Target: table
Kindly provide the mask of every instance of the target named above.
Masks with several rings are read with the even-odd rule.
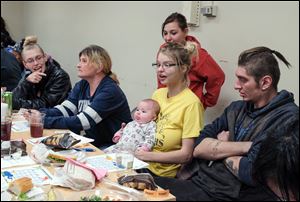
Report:
[[[86,191],[79,192],[71,189],[57,186],[52,186],[52,187],[48,185],[49,186],[45,186],[44,190],[49,190],[51,187],[57,196],[57,200],[64,200],[66,199],[70,201],[78,199],[78,195],[86,193]],[[105,177],[105,180],[108,180],[113,182],[117,182],[117,178],[125,174],[133,174],[136,172],[133,170],[125,170],[127,171],[123,171],[109,172],[107,177]],[[145,200],[152,201],[175,201],[175,197],[171,194],[167,196],[153,196],[145,194],[143,194],[145,198]],[[11,139],[13,140],[22,139],[26,140],[26,139],[30,138],[30,131],[22,132],[14,132],[12,131]],[[105,153],[92,145],[93,144],[88,143],[85,145],[81,145],[81,147],[92,147],[96,149],[96,151],[94,152],[87,152],[87,156],[92,156],[96,155],[103,154]],[[101,189],[109,189],[109,187],[105,183],[97,181],[96,184],[95,188],[92,190]],[[44,129],[43,134],[43,136],[46,136],[53,135],[55,131],[60,131],[55,129],[48,130],[50,129]],[[32,145],[26,141],[25,140],[27,152],[30,152]],[[49,172],[53,174],[54,170],[54,168],[49,166],[50,167],[46,167],[49,171]]]

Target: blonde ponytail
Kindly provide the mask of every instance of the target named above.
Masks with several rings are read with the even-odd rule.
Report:
[[[120,83],[118,79],[116,74],[112,72],[110,72],[109,75],[119,86]]]
[[[37,48],[40,50],[43,55],[44,55],[44,51],[43,50],[37,43],[37,37],[35,36],[29,36],[25,37],[21,53],[22,59],[24,56],[24,52],[28,51],[26,50],[31,50]]]
[[[23,44],[23,47],[31,45],[33,45],[37,44],[37,37],[35,36],[27,36],[27,38],[26,36]]]

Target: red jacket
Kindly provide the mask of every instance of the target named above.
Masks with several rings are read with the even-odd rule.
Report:
[[[214,106],[217,102],[220,92],[220,91],[225,79],[225,75],[221,68],[215,61],[208,53],[205,49],[201,48],[199,41],[195,37],[191,36],[187,36],[185,41],[190,41],[198,44],[198,52],[199,58],[195,57],[192,58],[192,65],[189,74],[190,84],[189,88],[199,97],[204,107],[205,108]],[[158,88],[165,87],[165,86],[161,84],[158,79]],[[206,92],[205,95],[203,92],[204,84]],[[161,47],[165,45],[164,43]]]

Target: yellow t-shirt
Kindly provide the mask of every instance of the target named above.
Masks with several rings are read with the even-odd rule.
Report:
[[[188,88],[187,88],[177,95],[168,99],[167,96],[168,88],[160,88],[154,92],[152,98],[158,102],[160,106],[160,112],[158,117],[156,121],[157,123],[156,133],[155,144],[153,148],[153,152],[167,152],[181,149],[182,143],[182,139],[189,138],[194,138],[199,136],[200,131],[203,127],[203,119],[204,109],[198,97]],[[171,177],[175,177],[178,170],[181,164],[173,164],[161,163],[149,162],[149,169],[155,174],[159,176]]]

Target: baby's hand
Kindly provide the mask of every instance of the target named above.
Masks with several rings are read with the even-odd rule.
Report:
[[[126,126],[126,123],[123,122],[121,125],[121,129],[119,130],[123,131]]]
[[[140,147],[136,149],[134,153],[134,156],[139,159],[142,160],[146,160],[145,155],[149,152],[142,150],[144,149],[140,149],[142,148]]]
[[[127,124],[123,122],[121,125],[121,129],[116,132],[113,137],[112,140],[114,143],[117,143],[120,139],[122,135],[124,129],[126,125]]]
[[[113,142],[115,143],[119,142],[120,139],[122,135],[122,131],[118,130],[120,131],[117,131],[114,135],[112,139]]]
[[[147,151],[147,152],[151,150],[145,145],[143,145],[139,147],[138,146],[137,150]]]

